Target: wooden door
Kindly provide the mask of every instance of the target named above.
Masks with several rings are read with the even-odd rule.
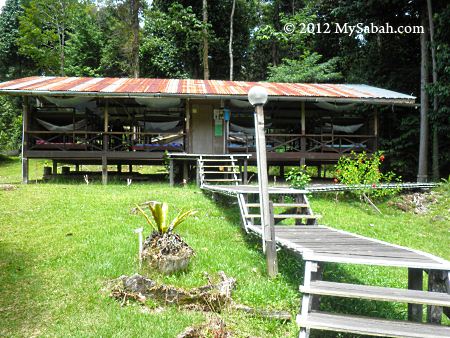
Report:
[[[191,127],[190,131],[192,143],[192,153],[201,154],[212,154],[214,149],[213,148],[214,139],[213,120],[213,106],[206,104],[193,104],[191,111]]]

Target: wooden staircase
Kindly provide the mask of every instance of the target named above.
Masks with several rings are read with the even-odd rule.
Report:
[[[439,322],[440,311],[448,316],[450,312],[450,265],[445,261],[429,254],[396,245],[330,228],[318,224],[319,215],[314,214],[305,191],[279,187],[269,187],[269,195],[273,209],[269,214],[273,215],[270,221],[274,223],[276,244],[301,255],[305,261],[304,285],[299,288],[302,293],[301,313],[297,317],[297,322],[300,327],[299,338],[308,338],[311,330],[322,330],[355,334],[388,337],[403,337],[432,338],[450,337],[450,326],[422,323],[422,307],[428,304],[428,316],[435,323]],[[231,157],[228,164],[231,171],[224,173],[236,178],[231,181],[235,185],[209,185],[208,180],[209,174],[223,174],[222,170],[207,170],[225,165],[223,160],[203,161],[199,167],[203,178],[202,188],[212,192],[237,197],[242,222],[246,232],[252,232],[258,236],[264,237],[264,230],[261,225],[261,217],[258,187],[238,184],[239,180],[234,174],[235,168]],[[408,289],[393,288],[322,281],[323,264],[327,262],[408,268]],[[320,311],[320,296],[360,299],[408,304],[408,320],[403,321]],[[423,291],[423,271],[428,273],[428,285],[433,292]],[[430,276],[439,276],[436,281]]]
[[[320,266],[315,262],[307,261],[305,265],[305,274],[304,285],[299,288],[303,294],[302,301],[301,314],[297,316],[297,324],[301,327],[299,337],[304,338],[309,337],[310,329],[314,329],[386,337],[410,337],[425,338],[450,337],[450,327],[438,325],[421,323],[421,305],[427,305],[446,308],[450,306],[450,293],[430,292],[420,290],[402,289],[321,281]],[[319,312],[320,296],[326,296],[361,299],[391,302],[401,302],[410,304],[419,308],[417,322],[409,321],[389,320],[385,319],[334,313]]]
[[[291,223],[297,225],[303,225],[301,224],[312,225],[317,224],[317,220],[322,216],[313,213],[306,194],[302,192],[297,192],[289,195],[273,193],[269,194],[270,198],[273,202],[273,212],[275,225],[284,223],[285,224]],[[239,193],[237,196],[244,228],[247,232],[249,227],[257,227],[261,226],[260,218],[261,218],[259,199],[259,194],[249,194]]]
[[[208,157],[207,155],[203,155],[197,160],[198,176],[197,181],[201,187],[205,184],[218,184],[223,185],[230,184],[237,185],[241,180],[241,172],[240,172],[237,160],[233,155],[225,155],[220,158],[216,156],[214,157]]]

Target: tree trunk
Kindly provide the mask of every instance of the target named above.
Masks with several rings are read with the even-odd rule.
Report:
[[[210,75],[209,73],[208,48],[209,50],[208,33],[207,26],[208,21],[207,0],[203,0],[202,12],[203,14],[203,26],[204,24],[203,31],[203,66],[204,78],[205,80],[209,80]]]
[[[130,9],[131,23],[132,37],[131,62],[132,73],[134,78],[138,78],[140,73],[139,66],[139,11],[140,5],[139,0],[130,0]]]
[[[233,68],[234,64],[233,53],[233,45],[232,47],[233,39],[233,24],[235,8],[236,0],[233,0],[232,4],[232,8],[230,18],[230,32],[229,47],[230,67],[230,81],[234,80],[233,79]]]
[[[439,180],[439,149],[438,126],[437,117],[439,106],[438,97],[435,93],[433,96],[433,110],[434,116],[432,126],[433,124],[432,137],[432,176],[435,181]],[[433,85],[436,85],[438,81],[436,54],[434,36],[434,24],[433,19],[432,4],[431,0],[427,0],[427,7],[429,26],[430,43],[431,47],[432,69],[432,73]]]
[[[65,40],[64,33],[65,35],[64,25],[60,25],[62,26],[58,26],[57,30],[58,30],[60,49],[60,74],[61,76],[65,76],[65,55],[64,50],[65,46]]]
[[[421,55],[421,89],[420,87],[421,95],[420,120],[420,134],[419,157],[419,161],[417,181],[420,182],[426,182],[428,174],[427,170],[428,166],[428,94],[426,90],[426,87],[428,83],[428,33],[427,20],[424,9],[421,16],[421,24],[424,29],[424,33],[420,35]]]

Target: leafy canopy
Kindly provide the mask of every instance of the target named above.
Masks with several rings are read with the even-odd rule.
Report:
[[[269,67],[269,76],[267,80],[277,82],[333,82],[342,79],[342,74],[337,70],[339,59],[336,57],[322,63],[320,63],[322,56],[314,52],[315,53],[305,53],[299,60],[283,59],[282,65]]]

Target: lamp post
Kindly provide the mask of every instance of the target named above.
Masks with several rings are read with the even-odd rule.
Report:
[[[266,255],[267,266],[269,275],[273,277],[277,275],[278,271],[275,235],[275,231],[268,190],[268,174],[267,169],[266,146],[264,127],[264,116],[263,105],[267,102],[268,96],[267,90],[263,87],[259,86],[253,86],[248,93],[248,100],[255,108],[254,123],[255,121],[255,132],[258,174],[258,181],[260,202],[261,224],[262,229],[263,249]]]

